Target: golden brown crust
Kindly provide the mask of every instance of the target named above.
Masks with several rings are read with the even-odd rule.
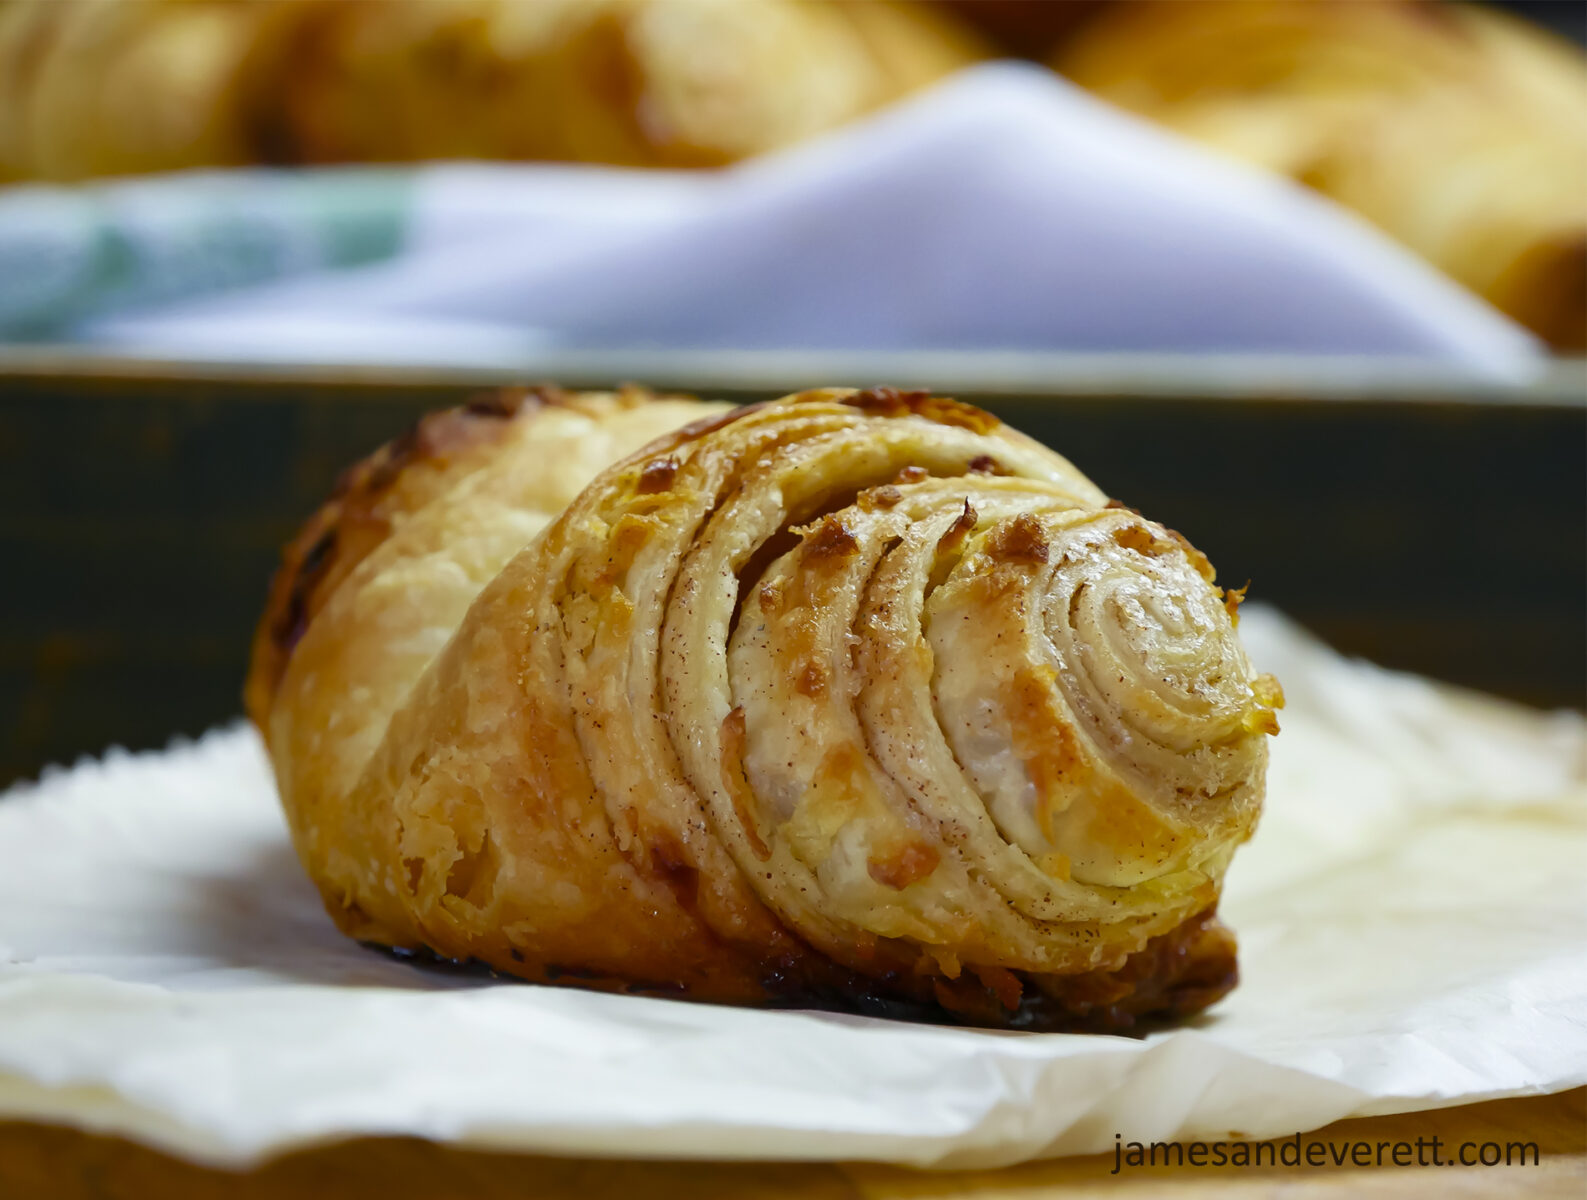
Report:
[[[974,409],[927,393],[823,389],[732,412],[684,402],[548,394],[429,417],[416,434],[361,465],[292,547],[261,630],[250,699],[271,751],[295,843],[338,925],[362,940],[479,963],[525,979],[738,1003],[807,1004],[1032,1028],[1124,1028],[1137,1019],[1188,1012],[1233,986],[1232,942],[1209,922],[1228,857],[1256,817],[1265,752],[1253,713],[1278,693],[1253,681],[1219,594],[1168,531],[1116,508],[1067,462]]]
[[[888,417],[917,416],[944,425],[968,429],[978,433],[990,433],[999,428],[1001,422],[988,412],[950,398],[936,396],[927,390],[903,390],[888,386],[878,386],[857,391],[843,399],[842,403],[872,415]],[[995,461],[991,455],[977,455],[968,468],[979,473],[984,471],[987,463]]]

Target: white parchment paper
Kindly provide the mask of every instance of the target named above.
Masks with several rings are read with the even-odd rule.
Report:
[[[1587,726],[1573,714],[1541,715],[1339,658],[1273,614],[1250,609],[1241,629],[1257,663],[1283,679],[1290,701],[1274,751],[1268,808],[1256,839],[1237,857],[1222,909],[1241,937],[1244,983],[1195,1024],[1144,1039],[991,1033],[822,1014],[750,1011],[504,983],[419,970],[356,947],[335,933],[291,853],[256,738],[238,727],[154,755],[111,755],[0,795],[0,1112],[124,1133],[203,1160],[239,1164],[309,1142],[383,1132],[555,1153],[669,1157],[871,1159],[957,1167],[1111,1149],[1114,1140],[1283,1135],[1341,1118],[1567,1088],[1587,1082]]]

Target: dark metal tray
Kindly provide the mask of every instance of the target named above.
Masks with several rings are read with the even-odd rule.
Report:
[[[1118,364],[954,356],[904,360],[785,356],[609,356],[528,362],[522,371],[436,371],[173,364],[0,354],[0,783],[108,746],[153,747],[235,716],[249,638],[279,546],[325,495],[338,471],[432,407],[456,403],[486,385],[554,379],[575,386],[634,380],[737,400],[762,399],[815,383],[921,383],[985,406],[1066,454],[1112,494],[1186,533],[1235,585],[1252,579],[1251,596],[1278,605],[1344,651],[1540,704],[1581,706],[1587,686],[1587,374],[1565,363],[1529,387],[1505,388],[1359,364]]]

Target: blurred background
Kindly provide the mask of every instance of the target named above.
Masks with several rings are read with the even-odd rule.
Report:
[[[1587,6],[1362,0],[0,0],[0,562],[0,783],[111,744],[149,747],[235,716],[248,638],[279,548],[348,464],[432,408],[513,381],[607,387],[624,381],[752,400],[820,383],[926,385],[987,406],[1072,457],[1111,493],[1186,532],[1222,569],[1344,650],[1537,704],[1583,706],[1587,681]]]

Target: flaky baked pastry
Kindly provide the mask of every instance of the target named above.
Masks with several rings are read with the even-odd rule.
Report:
[[[269,15],[266,4],[219,2],[215,0],[0,0],[0,179],[70,180],[201,166],[239,166],[257,159],[244,89],[245,66]]]
[[[1202,1009],[1234,985],[1234,940],[1213,918],[1225,867],[1258,818],[1277,685],[1253,675],[1207,561],[1175,533],[1111,501],[1064,459],[972,407],[922,393],[822,389],[743,409],[643,396],[527,392],[426,418],[414,433],[358,466],[288,550],[256,639],[247,706],[268,744],[296,847],[341,930],[367,942],[480,962],[521,978],[737,1003],[814,1005],[1034,1028],[1108,1028]]]
[[[878,0],[849,4],[802,0],[71,0],[0,0],[0,177],[70,180],[108,174],[242,163],[400,162],[444,158],[551,159],[634,165],[691,166],[720,164],[785,145],[857,116],[982,56],[982,44],[949,16],[926,7]]]
[[[1055,53],[1054,66],[1081,85],[1196,139],[1294,177],[1354,209],[1560,349],[1587,347],[1587,62],[1579,49],[1518,20],[1476,6],[1399,0],[1134,0],[1105,6]]]
[[[981,52],[973,38],[934,12],[892,3],[824,3],[817,0],[500,0],[411,0],[400,2],[317,3],[315,14],[295,31],[278,130],[281,151],[292,161],[328,162],[460,157],[573,160],[630,165],[700,166],[721,164],[785,145],[837,125],[973,61]]]

